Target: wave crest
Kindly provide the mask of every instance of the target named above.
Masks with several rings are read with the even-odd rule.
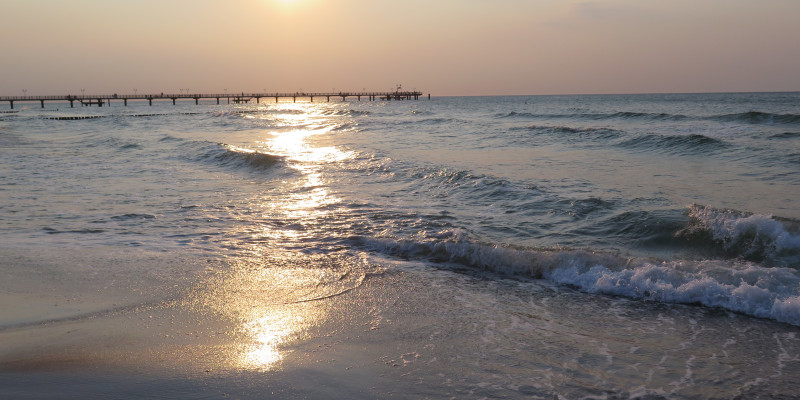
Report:
[[[612,119],[633,120],[660,121],[680,121],[692,118],[683,114],[654,113],[638,112],[622,111],[610,113],[585,113],[563,114],[540,114],[528,112],[520,112],[512,111],[507,113],[501,113],[494,115],[499,118],[547,118],[551,119],[562,118],[574,119],[575,118],[593,120],[608,120]]]
[[[800,222],[791,220],[775,218],[769,215],[752,214],[734,210],[715,208],[697,205],[692,205],[689,209],[690,225],[678,233],[679,236],[691,236],[700,233],[709,235],[712,240],[720,244],[729,255],[743,258],[754,261],[769,261],[781,264],[797,265],[800,260]]]
[[[229,167],[247,168],[261,170],[267,169],[283,161],[285,157],[272,154],[259,152],[255,150],[237,147],[220,143],[201,142],[205,150],[199,158],[206,160],[212,160],[224,166]],[[208,148],[209,144],[212,147]]]
[[[755,111],[749,111],[749,112],[729,114],[719,115],[712,118],[713,119],[726,122],[742,122],[752,124],[800,124],[800,115],[796,114],[780,114]]]
[[[252,168],[263,169],[270,167],[284,160],[283,157],[271,154],[258,152],[256,151],[229,146],[224,153],[217,156],[217,159],[225,163],[243,163]]]
[[[719,139],[697,134],[689,135],[645,135],[636,137],[619,143],[619,146],[628,148],[659,151],[671,154],[688,155],[704,154],[720,150],[728,147],[727,143]]]
[[[585,128],[576,128],[565,126],[549,126],[531,125],[524,128],[531,131],[554,134],[569,135],[569,137],[577,137],[581,139],[587,138],[600,139],[612,139],[617,138],[623,135],[623,132],[618,130],[604,127],[596,128],[589,127]]]

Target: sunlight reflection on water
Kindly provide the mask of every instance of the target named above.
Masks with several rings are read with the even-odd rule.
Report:
[[[241,228],[253,233],[250,241],[243,244],[247,250],[232,260],[232,268],[219,277],[206,301],[215,309],[237,322],[236,330],[245,336],[233,356],[233,367],[260,371],[276,369],[285,355],[286,344],[303,335],[310,327],[320,324],[327,316],[323,302],[316,301],[338,295],[360,285],[365,275],[351,271],[350,263],[331,262],[330,258],[304,255],[287,249],[296,247],[297,242],[310,237],[310,229],[319,226],[319,220],[332,211],[325,208],[340,201],[328,188],[329,183],[323,173],[325,164],[343,161],[355,155],[332,146],[315,146],[314,139],[330,133],[335,125],[325,113],[331,106],[318,104],[276,105],[277,113],[270,114],[269,108],[263,110],[290,128],[264,132],[260,141],[251,146],[286,159],[288,167],[300,172],[301,176],[278,191],[279,195],[270,197],[257,196],[252,199],[250,208],[262,210],[268,221],[293,221],[282,225],[245,221]]]

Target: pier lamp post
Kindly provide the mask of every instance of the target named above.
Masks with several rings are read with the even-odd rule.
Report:
[[[137,89],[135,88],[133,90],[134,92],[135,97],[137,94]]]
[[[82,98],[84,97],[85,89],[81,88],[83,89],[79,89],[81,90],[81,94]]]
[[[24,96],[25,97],[27,97],[27,89],[22,89]]]

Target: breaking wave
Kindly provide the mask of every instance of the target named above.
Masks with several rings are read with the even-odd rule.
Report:
[[[611,254],[574,250],[540,250],[518,249],[468,242],[459,231],[448,231],[429,241],[397,240],[377,238],[363,239],[363,245],[369,250],[401,258],[459,265],[507,275],[518,275],[536,279],[544,279],[556,284],[570,286],[585,292],[621,296],[642,300],[716,307],[761,318],[768,318],[800,326],[800,275],[797,270],[789,268],[767,268],[744,260],[673,261],[627,258]]]
[[[676,235],[686,237],[692,237],[705,236],[710,240],[722,247],[729,256],[742,258],[753,261],[790,266],[796,268],[800,267],[800,222],[793,220],[777,218],[770,215],[752,214],[740,211],[725,209],[718,209],[697,205],[693,205],[689,208],[688,215],[691,221],[688,227],[680,231]]]

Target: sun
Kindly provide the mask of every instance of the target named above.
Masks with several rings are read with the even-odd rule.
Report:
[[[284,9],[292,9],[298,7],[303,3],[304,3],[304,0],[268,0],[268,2],[273,4],[279,6]]]
[[[317,2],[314,0],[256,0],[270,9],[274,11],[279,11],[288,15],[305,12]]]

